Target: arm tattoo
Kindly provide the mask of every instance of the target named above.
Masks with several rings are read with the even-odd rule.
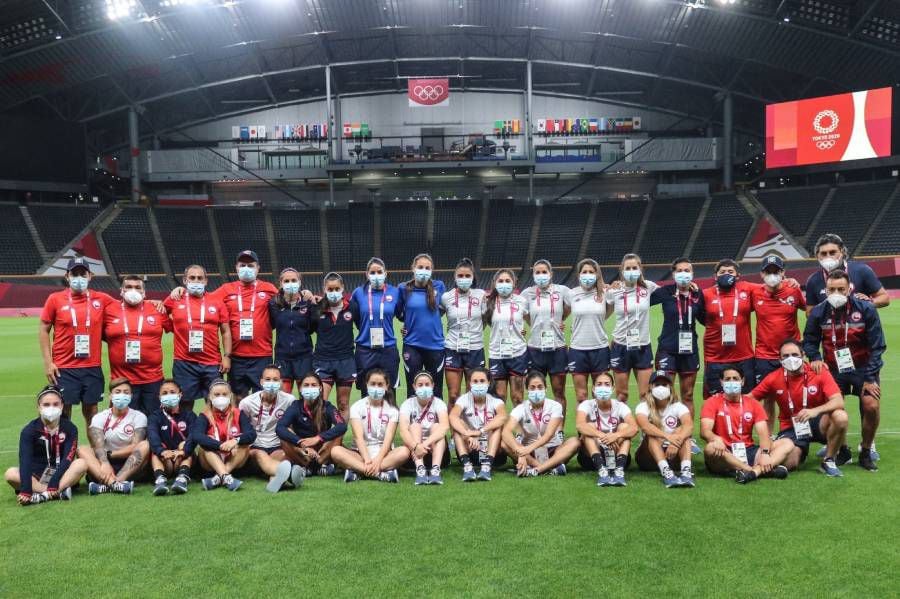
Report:
[[[104,446],[105,440],[105,436],[102,430],[94,427],[90,427],[88,433],[90,444],[98,460],[102,463],[108,463],[106,452]]]
[[[135,469],[141,464],[142,458],[141,452],[139,447],[135,447],[133,451],[129,456],[120,471],[130,472],[131,470]],[[146,438],[146,428],[140,428],[135,430],[134,437],[134,443],[138,444]]]

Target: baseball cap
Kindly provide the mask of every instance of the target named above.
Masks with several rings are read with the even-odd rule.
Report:
[[[81,267],[85,268],[89,272],[91,272],[90,265],[86,259],[82,257],[76,257],[71,259],[70,259],[67,265],[67,272],[69,272],[76,268]]]
[[[671,384],[672,382],[672,378],[667,371],[663,370],[656,370],[652,375],[650,379],[651,383],[655,382],[660,379],[664,379],[666,381]]]
[[[236,262],[240,262],[243,259],[249,259],[254,262],[260,262],[257,255],[255,251],[249,250],[244,250],[239,253],[236,259]]]
[[[785,268],[784,262],[779,256],[775,255],[767,255],[763,260],[761,264],[760,270],[763,271],[769,266],[776,266],[780,270],[784,270]]]

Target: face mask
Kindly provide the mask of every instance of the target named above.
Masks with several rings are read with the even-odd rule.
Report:
[[[716,280],[718,287],[724,290],[731,289],[734,285],[736,281],[736,276],[731,274],[723,274],[718,276]]]
[[[501,282],[496,284],[496,289],[499,295],[506,297],[512,294],[513,288],[512,283]]]
[[[370,283],[372,287],[376,288],[380,288],[384,283],[386,278],[386,274],[369,274],[368,277]]]
[[[246,266],[240,266],[238,269],[238,273],[239,279],[243,282],[253,282],[256,278],[256,270],[254,267]]]
[[[329,291],[325,293],[328,300],[331,304],[337,304],[342,301],[343,295],[343,291]]]
[[[426,282],[431,279],[432,271],[429,269],[416,269],[414,273],[415,280],[418,282]]]
[[[62,413],[62,408],[51,406],[45,407],[40,407],[40,414],[43,419],[48,422],[56,422],[60,417]]]
[[[383,399],[385,395],[386,389],[379,387],[368,387],[367,390],[368,396],[372,399],[379,400]]]
[[[268,393],[276,393],[281,387],[281,381],[264,381],[261,386],[264,391]]]
[[[302,387],[301,390],[301,395],[304,400],[308,402],[312,402],[318,399],[320,395],[320,389],[317,387]]]
[[[763,279],[766,285],[770,287],[777,287],[781,283],[783,279],[783,275],[776,273],[771,273],[764,275]]]
[[[114,407],[120,410],[126,408],[130,405],[131,401],[131,395],[122,393],[111,394],[111,402]]]
[[[651,387],[651,395],[656,399],[661,401],[669,399],[671,394],[669,387],[662,385]]]
[[[673,274],[673,278],[676,284],[681,287],[687,287],[693,280],[693,276],[691,272],[680,271]]]
[[[819,263],[825,271],[830,272],[836,269],[840,266],[840,260],[835,258],[829,258],[831,257],[820,260],[819,259]]]
[[[300,282],[287,282],[282,285],[282,288],[285,293],[294,295],[299,293],[300,287]]]
[[[801,357],[792,356],[781,359],[781,363],[785,370],[792,372],[798,371],[803,365],[803,361]]]
[[[594,274],[581,274],[579,278],[579,282],[583,287],[588,288],[593,287],[596,283],[598,277]]]
[[[551,276],[548,274],[533,274],[533,279],[536,284],[541,287],[545,287],[550,284]]]
[[[728,380],[730,381],[722,381],[722,387],[725,394],[733,395],[740,394],[742,389],[742,385],[741,381]]]
[[[474,279],[468,278],[456,278],[455,282],[458,288],[463,292],[468,291],[471,287]]]
[[[607,400],[611,398],[612,394],[612,387],[606,386],[594,386],[594,395],[595,399],[600,400]]]
[[[535,404],[540,403],[544,401],[546,397],[546,391],[543,389],[539,389],[535,390],[528,390],[528,398],[531,403]]]
[[[838,293],[832,293],[827,296],[827,301],[834,309],[838,309],[846,305],[847,301],[847,297],[842,294]]]
[[[480,397],[486,396],[489,387],[488,383],[475,383],[471,385],[470,390],[473,396]]]
[[[641,275],[640,270],[628,270],[623,272],[623,278],[626,282],[631,283],[636,283],[640,279]]]
[[[214,408],[219,411],[223,411],[230,405],[231,401],[228,396],[215,396],[210,400]]]
[[[130,305],[134,306],[139,304],[144,299],[144,295],[139,291],[132,289],[130,289],[125,291],[122,295],[124,301]]]
[[[70,277],[69,281],[69,285],[72,290],[80,292],[86,290],[88,286],[88,281],[87,277]]]
[[[163,407],[168,408],[173,408],[177,406],[180,400],[180,396],[177,394],[165,394],[160,396],[160,402]]]
[[[415,391],[416,395],[419,399],[430,399],[433,395],[433,387],[429,387],[417,387]]]
[[[197,282],[186,283],[186,288],[189,294],[196,296],[200,296],[204,294],[206,288],[206,284]]]

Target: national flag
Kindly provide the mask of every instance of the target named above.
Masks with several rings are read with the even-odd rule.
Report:
[[[575,134],[580,134],[581,130],[580,125],[580,119],[576,118],[571,120],[572,126],[572,133]]]
[[[512,123],[512,133],[517,135],[520,134],[521,130],[521,123],[520,119],[514,119]]]
[[[256,140],[258,136],[258,133],[257,126],[249,126],[249,138],[252,140]]]
[[[599,129],[598,119],[590,119],[589,122],[589,129],[590,133],[598,133]]]
[[[264,125],[258,125],[257,128],[258,134],[258,138],[263,140],[267,139],[267,135],[266,126]]]
[[[243,141],[249,141],[250,139],[250,128],[247,126],[240,126],[240,132],[239,130],[240,138]]]
[[[537,122],[537,132],[540,133],[545,133],[546,131],[546,120],[544,119],[538,119]]]
[[[360,126],[359,135],[364,138],[368,138],[371,134],[368,123],[361,123]]]
[[[582,134],[585,134],[589,132],[589,119],[587,118],[582,118],[581,121],[581,125],[580,130]]]
[[[241,132],[240,134],[241,127],[239,126],[232,126],[231,129],[232,135],[232,139],[240,139],[241,137]]]
[[[351,123],[344,123],[343,126],[343,137],[348,138],[350,138],[352,135]]]
[[[641,130],[642,126],[642,121],[641,117],[634,117],[633,120],[633,129],[636,130]]]

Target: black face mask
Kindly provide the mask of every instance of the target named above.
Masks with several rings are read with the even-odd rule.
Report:
[[[732,288],[736,282],[737,278],[735,275],[729,274],[724,274],[717,276],[716,280],[718,287],[724,290],[728,290]]]

